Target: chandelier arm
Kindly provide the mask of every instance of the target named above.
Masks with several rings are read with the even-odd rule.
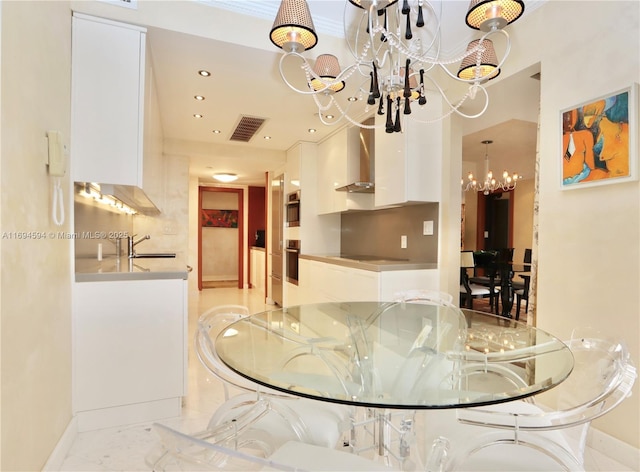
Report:
[[[426,79],[430,80],[433,85],[439,92],[442,98],[449,107],[450,111],[442,116],[443,119],[454,112],[460,116],[466,118],[476,118],[482,115],[488,107],[489,101],[488,93],[483,85],[477,84],[470,86],[467,92],[455,106],[451,103],[443,90],[433,78],[427,76]],[[463,113],[459,109],[465,101],[473,95],[477,94],[478,89],[484,94],[484,105],[481,111],[473,115]],[[429,121],[420,121],[424,123],[430,123],[438,120],[431,120]]]
[[[301,54],[292,51],[285,54],[281,56],[279,63],[279,69],[280,75],[285,84],[294,91],[300,94],[307,95],[316,95],[325,91],[321,90],[302,90],[291,84],[287,79],[283,69],[283,64],[286,59],[292,56],[296,56],[302,60],[303,64],[302,68],[306,70],[305,66],[311,69],[306,60]],[[312,72],[313,74],[318,80],[323,81],[323,79],[319,78],[316,74]]]
[[[349,2],[345,0],[344,5],[345,5],[343,18],[344,38],[350,52],[353,57],[358,63],[366,62],[365,57],[367,50],[373,47],[374,51],[371,60],[374,60],[378,52],[373,46],[375,43],[372,36],[369,37],[368,41],[365,45],[365,53],[358,55],[356,49],[359,43],[362,29],[363,27],[363,23],[370,24],[370,19],[368,14],[365,10],[361,15],[358,26],[356,28],[356,33],[353,45],[350,41],[346,22],[347,17],[346,13]]]
[[[348,109],[351,104],[347,105],[347,109],[343,109],[334,97],[330,95],[330,99],[327,105],[323,106],[323,111],[327,110],[333,106],[337,109],[339,113],[339,117],[335,120],[330,122],[325,120],[322,113],[319,114],[319,118],[322,123],[326,125],[331,126],[335,125],[344,119],[352,124],[361,128],[370,129],[381,129],[385,127],[384,125],[367,125],[356,120],[351,117],[348,113]],[[317,96],[314,96],[316,103],[320,108],[321,105]]]
[[[428,47],[424,47],[424,45],[422,45],[423,52],[420,57],[426,56],[435,46],[437,42],[435,58],[440,58],[441,48],[441,37],[442,1],[440,4],[439,13],[437,13],[431,2],[427,0],[428,1],[423,2],[423,6],[426,5],[433,15],[433,17],[437,19],[437,24],[435,32],[431,42]],[[414,5],[417,15],[418,5]],[[421,62],[419,58],[414,57],[413,59]],[[430,64],[430,69],[436,65],[434,64]]]

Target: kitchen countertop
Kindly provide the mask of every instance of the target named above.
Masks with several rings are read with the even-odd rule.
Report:
[[[375,256],[355,256],[333,255],[320,255],[300,254],[300,259],[306,259],[353,268],[377,272],[391,271],[412,270],[437,269],[437,263],[413,261],[407,259],[387,258]]]
[[[139,280],[180,279],[187,279],[189,270],[187,265],[181,257],[171,258],[138,258],[130,259],[126,257],[107,256],[101,262],[94,258],[83,258],[75,260],[75,282]]]

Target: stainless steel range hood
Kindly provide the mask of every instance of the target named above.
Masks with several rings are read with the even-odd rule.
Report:
[[[100,184],[101,192],[106,195],[111,195],[126,204],[140,213],[149,216],[155,216],[160,214],[160,211],[141,188],[133,186],[123,185]]]
[[[359,142],[359,155],[355,156],[348,156],[349,159],[358,159],[357,168],[359,169],[358,178],[354,182],[344,186],[336,188],[337,191],[343,191],[355,193],[374,193],[375,181],[375,130],[372,128],[360,128]],[[363,122],[364,125],[372,126],[376,123],[373,117],[372,117]]]

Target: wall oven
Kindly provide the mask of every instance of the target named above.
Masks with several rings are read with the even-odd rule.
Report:
[[[296,227],[300,226],[300,191],[298,191],[288,194],[287,198],[286,207],[286,222],[288,227]]]
[[[294,285],[298,285],[299,277],[299,266],[300,244],[300,240],[287,240],[286,245],[286,280]]]

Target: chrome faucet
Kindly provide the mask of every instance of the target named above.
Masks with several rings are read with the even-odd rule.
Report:
[[[134,237],[137,235],[133,235],[128,237],[128,257],[131,258],[135,257],[136,253],[135,252],[135,246],[145,240],[150,239],[150,235],[146,235],[142,237],[136,241],[134,241]]]

